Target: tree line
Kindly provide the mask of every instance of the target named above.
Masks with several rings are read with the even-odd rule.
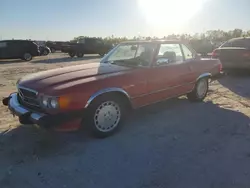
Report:
[[[121,37],[117,37],[113,35],[112,36],[101,38],[103,37],[97,37],[95,38],[100,38],[104,40],[104,42],[109,43],[116,44],[124,41],[131,40],[139,40],[137,39],[144,40],[156,39],[181,40],[188,40],[186,41],[195,40],[200,40],[204,41],[206,40],[210,41],[214,43],[221,43],[230,39],[240,37],[250,37],[250,30],[246,31],[241,30],[243,29],[237,29],[236,27],[236,29],[228,31],[218,30],[209,30],[204,33],[195,33],[194,35],[188,34],[175,34],[167,35],[161,38],[155,36],[153,37],[148,36],[144,37],[138,36],[134,36],[133,38]],[[89,36],[77,36],[79,37],[75,37],[72,41],[76,41],[80,39],[88,37]]]

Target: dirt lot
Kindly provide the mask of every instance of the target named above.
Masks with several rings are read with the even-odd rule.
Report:
[[[6,108],[0,105],[0,188],[11,187],[40,188],[45,187],[60,188],[83,187],[90,188],[94,187],[141,188],[157,187],[166,188],[235,188],[241,188],[250,187],[250,82],[250,75],[238,75],[225,77],[213,83],[206,101],[196,104],[191,103],[184,97],[161,103],[135,111],[127,121],[120,133],[105,139],[93,139],[79,133],[50,133],[36,128],[30,125],[19,125],[17,120],[12,117]],[[94,60],[98,60],[98,56],[90,56],[80,59],[71,59],[59,54],[46,57],[39,57],[28,63],[17,61],[0,61],[0,99],[15,90],[16,80],[26,74],[57,67],[66,66],[90,62]]]

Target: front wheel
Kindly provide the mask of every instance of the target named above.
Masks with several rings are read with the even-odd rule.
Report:
[[[113,98],[106,96],[108,97],[102,97],[95,100],[97,101],[93,101],[93,104],[89,107],[89,111],[88,115],[87,124],[93,136],[97,137],[102,138],[112,135],[114,132],[118,130],[121,125],[125,111],[124,104],[123,106],[122,100],[117,100],[120,98]]]
[[[51,53],[55,53],[56,52],[55,48],[50,48],[51,52]]]
[[[46,56],[50,53],[49,52],[48,50],[44,50],[43,55]]]
[[[208,78],[202,78],[198,80],[195,86],[195,87],[192,92],[187,94],[188,99],[193,102],[200,102],[204,100],[207,94],[209,85],[208,84]]]

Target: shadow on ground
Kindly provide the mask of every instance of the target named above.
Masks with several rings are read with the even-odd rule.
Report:
[[[47,177],[50,187],[62,187],[67,184],[73,187],[116,187],[129,187],[199,187],[208,188],[212,187],[219,188],[246,187],[250,184],[250,152],[249,148],[250,138],[249,118],[242,113],[224,109],[210,102],[196,103],[189,103],[184,97],[157,104],[134,111],[120,132],[106,139],[95,139],[75,138],[76,134],[64,136],[60,134],[50,133],[38,130],[31,126],[21,126],[0,136],[1,144],[0,164],[13,163],[17,165],[22,164],[19,168],[11,167],[16,171],[11,175],[5,176],[0,183],[0,187],[7,185],[11,187],[44,187],[44,184],[39,184],[41,171]]]
[[[97,59],[101,58],[97,55],[95,56],[85,56],[81,58],[73,57],[75,58],[67,57],[51,58],[50,59],[49,55],[47,59],[38,60],[40,59],[37,60],[34,60],[30,63],[46,63],[51,64],[55,63],[70,62],[81,61],[86,60]]]
[[[250,99],[250,71],[239,71],[235,72],[232,72],[228,73],[228,76],[226,76],[218,80],[220,84],[227,88],[238,95],[246,98]]]
[[[51,187],[62,187],[67,184],[73,187],[116,187],[129,187],[141,188],[148,187],[200,187],[207,188],[214,187],[218,188],[247,187],[250,183],[250,152],[249,148],[250,140],[250,119],[242,113],[221,108],[211,102],[191,103],[186,98],[179,98],[142,108],[133,112],[126,121],[122,130],[116,134],[106,139],[97,139],[87,138],[79,134],[70,134],[54,133],[36,129],[32,126],[20,126],[0,136],[0,164],[8,164],[20,166],[20,168],[15,167],[15,173],[4,177],[0,183],[0,187],[8,186],[13,187],[44,187],[44,184],[37,184],[41,171],[46,175]]]
[[[1,65],[5,64],[9,64],[19,63],[23,63],[27,62],[20,59],[1,59],[0,61],[0,65],[3,64]]]

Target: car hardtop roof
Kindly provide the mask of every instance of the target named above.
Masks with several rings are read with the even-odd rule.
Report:
[[[176,44],[180,43],[184,43],[183,41],[177,40],[142,40],[140,41],[125,41],[120,43],[123,44],[131,44],[146,43],[156,43],[160,44],[165,43],[171,43],[169,44],[174,43],[174,44],[178,43]]]
[[[239,37],[235,38],[229,39],[229,42],[231,42],[239,40],[250,39],[250,37]]]
[[[0,42],[9,42],[18,41],[19,42],[24,41],[35,42],[32,40],[24,40],[22,39],[18,40],[20,39],[16,40],[15,39],[13,40],[0,40]]]

